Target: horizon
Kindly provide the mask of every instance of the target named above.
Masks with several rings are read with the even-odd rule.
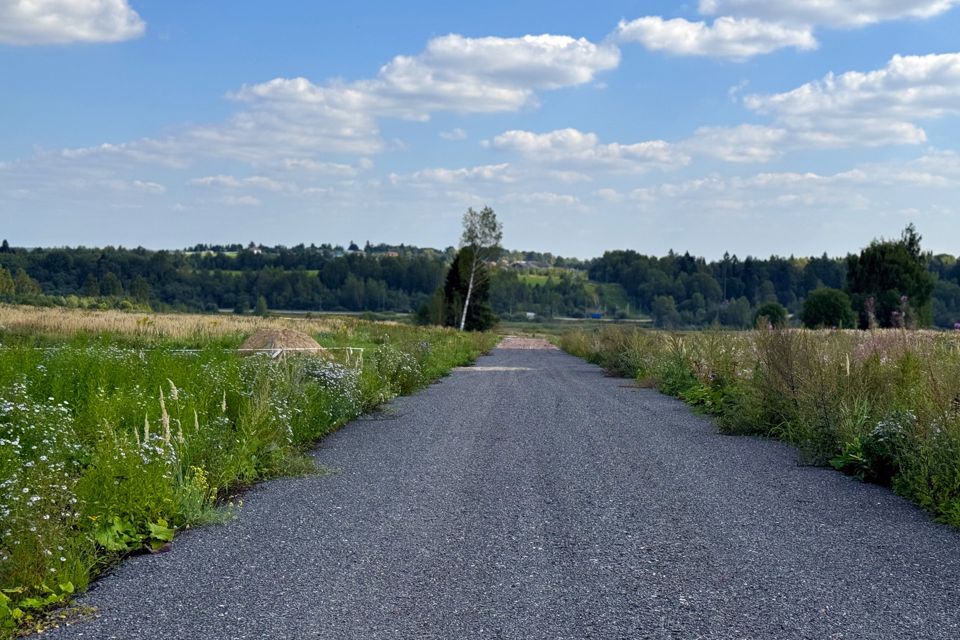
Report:
[[[431,250],[441,254],[457,249],[457,245],[448,245],[444,247],[406,243],[399,243],[349,240],[343,243],[335,242],[300,242],[296,244],[269,244],[252,240],[244,242],[196,242],[192,246],[176,247],[158,247],[115,245],[110,244],[96,245],[22,246],[9,242],[10,249],[35,250],[101,250],[112,249],[120,251],[132,251],[136,250],[178,252],[186,253],[193,252],[196,246],[215,247],[239,246],[246,247],[252,243],[259,248],[272,249],[292,249],[299,246],[320,248],[325,245],[344,250],[354,241],[363,251],[368,243],[372,246],[404,247],[417,250]],[[663,258],[672,254],[680,256],[687,255],[696,259],[702,259],[709,263],[716,263],[724,260],[726,254],[731,259],[743,260],[750,259],[763,261],[772,259],[803,260],[826,257],[832,260],[843,260],[852,255],[857,255],[866,246],[850,250],[843,255],[824,252],[817,254],[771,254],[767,255],[749,254],[742,255],[730,252],[717,256],[708,256],[674,248],[670,248],[659,254],[646,253],[627,247],[605,249],[602,253],[585,257],[560,254],[548,250],[544,251],[526,248],[501,247],[502,251],[509,253],[529,253],[550,254],[553,258],[574,259],[583,262],[599,259],[608,253],[633,251],[646,257]],[[960,253],[925,251],[923,252],[933,257],[946,256],[960,260]],[[877,242],[895,241],[894,237],[879,237],[870,241]]]
[[[916,223],[930,253],[955,255],[960,203],[960,51],[960,0],[910,0],[900,3],[826,1],[805,9],[787,1],[708,0],[687,4],[616,1],[589,7],[570,1],[453,6],[432,0],[402,6],[370,0],[335,7],[295,1],[279,7],[124,0],[75,0],[69,13],[55,4],[32,10],[10,0],[0,0],[0,80],[10,96],[0,103],[0,222],[10,243],[22,247],[100,246],[189,247],[226,233],[272,245],[297,245],[306,237],[351,237],[375,229],[380,243],[435,247],[456,245],[465,208],[491,205],[504,225],[505,244],[586,260],[618,247],[660,257],[672,249],[714,261],[722,256],[843,256]]]

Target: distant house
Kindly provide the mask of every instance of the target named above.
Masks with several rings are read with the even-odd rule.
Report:
[[[247,247],[247,250],[255,255],[259,255],[262,254],[262,247],[258,244],[251,241]]]

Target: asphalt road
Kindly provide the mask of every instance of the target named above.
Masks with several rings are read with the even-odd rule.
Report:
[[[80,602],[97,607],[98,617],[49,634],[57,638],[275,639],[646,638],[720,639],[873,638],[886,640],[960,638],[960,533],[937,524],[900,497],[826,469],[798,466],[796,453],[781,443],[721,435],[682,403],[603,375],[599,369],[557,351],[500,349],[421,393],[392,402],[384,412],[357,421],[323,441],[315,458],[337,472],[326,476],[273,481],[251,490],[235,522],[183,533],[169,553],[134,558],[94,586]]]

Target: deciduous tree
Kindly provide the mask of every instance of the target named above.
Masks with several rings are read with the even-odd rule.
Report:
[[[846,293],[838,289],[823,287],[811,292],[804,302],[801,317],[805,326],[809,328],[854,328],[856,324],[856,317],[853,311],[850,300]]]
[[[463,232],[460,243],[461,249],[461,256],[465,255],[469,256],[468,273],[468,285],[463,305],[459,327],[461,331],[465,330],[469,309],[477,283],[478,275],[482,276],[481,265],[495,257],[499,251],[502,238],[502,225],[498,221],[492,208],[486,206],[478,212],[469,207],[463,218]],[[470,250],[464,255],[464,249]]]

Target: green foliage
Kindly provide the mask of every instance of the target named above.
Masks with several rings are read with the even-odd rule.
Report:
[[[932,307],[931,298],[934,288],[934,280],[927,268],[928,257],[920,252],[920,238],[912,224],[904,230],[900,241],[874,241],[857,256],[849,256],[848,261],[847,287],[859,316],[861,328],[888,327],[925,326],[932,323]]]
[[[269,312],[267,302],[265,297],[261,295],[258,298],[256,307],[255,314],[260,317],[265,317],[269,316]]]
[[[16,289],[13,277],[7,269],[0,267],[0,297],[11,297],[15,295]]]
[[[489,304],[490,290],[489,267],[483,262],[475,263],[472,249],[465,247],[459,251],[447,274],[442,291],[443,309],[443,325],[450,327],[459,327],[463,318],[464,305],[470,285],[471,269],[476,265],[471,301],[467,308],[464,329],[470,331],[484,331],[493,327],[498,320]]]
[[[755,327],[761,325],[764,327],[769,326],[773,328],[782,328],[786,325],[787,319],[787,311],[781,304],[774,302],[768,302],[759,306],[754,313],[753,318],[753,323]]]
[[[856,324],[856,318],[853,311],[850,300],[846,293],[838,289],[822,287],[811,292],[804,302],[801,316],[804,326],[811,329],[824,328],[854,328]]]
[[[339,246],[256,247],[200,245],[187,252],[113,248],[11,249],[0,251],[0,300],[42,305],[206,311],[233,309],[246,314],[263,295],[270,309],[317,311],[411,311],[427,306],[419,321],[431,317],[432,299],[457,251],[381,245],[345,255]],[[807,294],[819,288],[846,289],[848,269],[845,259],[828,257],[744,259],[728,255],[715,262],[672,252],[662,257],[645,256],[632,251],[612,251],[590,261],[561,258],[547,253],[503,251],[501,265],[492,274],[490,305],[502,317],[531,311],[541,316],[582,316],[587,310],[602,309],[606,317],[651,315],[655,299],[672,297],[678,318],[668,314],[672,327],[715,326],[750,329],[753,309],[764,302],[775,301],[797,315]],[[934,318],[938,326],[952,328],[960,319],[960,265],[953,256],[923,256],[919,260],[937,282],[929,307],[919,304],[915,293],[907,293],[910,309],[904,321],[923,324]],[[872,296],[875,317],[886,323],[900,307],[900,295],[884,296],[883,291],[861,296],[850,290],[861,312]],[[21,295],[4,278],[5,269],[11,281],[21,269],[33,282],[20,278]],[[905,244],[919,251],[919,236]],[[894,252],[895,263],[905,257]]]
[[[681,322],[674,298],[671,296],[659,296],[652,302],[651,312],[656,326],[662,328],[673,328],[678,326]]]
[[[38,618],[48,608],[66,603],[75,592],[74,584],[68,581],[57,583],[52,587],[43,584],[33,590],[33,595],[26,596],[24,588],[0,589],[0,635],[5,637],[14,635],[19,628],[28,628],[34,626]]]
[[[38,610],[62,601],[65,591],[45,587],[53,583],[85,588],[92,576],[125,554],[163,550],[178,530],[218,519],[222,497],[235,487],[278,475],[304,472],[304,453],[316,440],[373,406],[421,387],[493,346],[495,335],[349,321],[338,333],[318,337],[327,346],[364,346],[367,352],[360,369],[357,358],[332,361],[312,356],[293,356],[279,359],[257,356],[244,358],[213,343],[199,353],[183,353],[164,340],[141,342],[131,349],[120,336],[80,337],[35,348],[35,337],[1,334],[0,367],[0,591],[0,638],[33,621]]]

